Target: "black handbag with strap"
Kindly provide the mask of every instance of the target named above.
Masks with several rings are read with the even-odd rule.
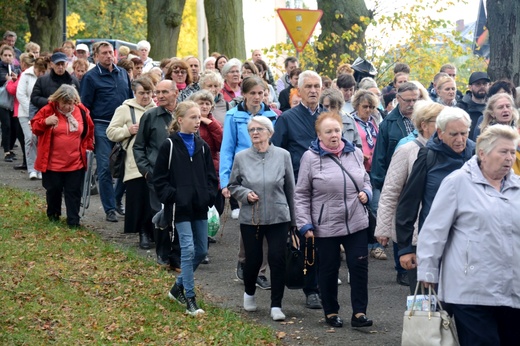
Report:
[[[305,277],[304,269],[305,261],[304,254],[300,245],[300,239],[294,228],[289,229],[289,240],[287,244],[286,255],[285,286],[289,289],[302,289],[304,286],[304,275]]]
[[[128,139],[126,144],[123,148],[123,142],[117,142],[112,149],[111,153],[109,157],[109,166],[111,174],[113,178],[123,178],[125,171],[125,165],[126,151],[132,139],[136,135],[131,135]],[[135,115],[135,111],[133,106],[129,106],[131,115],[132,123],[135,124],[136,122]]]

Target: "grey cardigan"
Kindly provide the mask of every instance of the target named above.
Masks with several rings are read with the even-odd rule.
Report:
[[[233,196],[242,203],[240,211],[239,222],[243,224],[251,225],[255,224],[266,225],[288,222],[295,226],[293,198],[295,185],[292,163],[289,152],[271,144],[265,153],[259,153],[256,148],[251,147],[236,154],[229,182],[228,188]],[[258,203],[250,204],[246,197],[253,190],[259,197]]]

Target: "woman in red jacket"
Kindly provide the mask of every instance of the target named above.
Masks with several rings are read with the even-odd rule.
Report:
[[[37,158],[35,164],[35,170],[42,172],[42,185],[46,189],[47,215],[50,221],[58,221],[61,214],[61,199],[63,193],[65,201],[67,216],[67,224],[71,227],[78,227],[80,219],[79,214],[84,175],[87,167],[86,150],[93,150],[94,126],[87,108],[81,104],[79,95],[74,86],[64,84],[53,94],[49,98],[49,103],[37,113],[31,123],[33,132],[38,138]]]

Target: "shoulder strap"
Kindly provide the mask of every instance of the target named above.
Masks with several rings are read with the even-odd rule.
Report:
[[[173,144],[172,140],[169,138],[167,138],[170,143],[170,148],[168,164],[168,170],[170,170],[171,162],[172,158]]]
[[[436,155],[435,151],[430,149],[428,149],[426,160],[426,164],[427,172],[435,165]]]
[[[424,143],[423,145],[417,138],[415,140],[414,138],[414,142],[420,147],[418,148],[422,148],[424,147]]]
[[[350,174],[341,163],[337,158],[331,155],[329,155],[334,162],[339,165],[342,170],[347,174],[352,181],[355,187],[357,192],[358,192],[359,194],[360,190],[357,184],[353,178]]]
[[[129,105],[131,115],[132,123],[135,124],[136,124],[135,111],[134,107]]]
[[[83,130],[81,136],[82,140],[83,139],[86,137],[88,130],[88,125],[87,120],[86,113],[83,108],[80,107],[80,112],[82,117],[83,125]]]

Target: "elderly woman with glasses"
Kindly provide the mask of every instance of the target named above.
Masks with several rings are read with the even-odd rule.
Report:
[[[193,83],[193,79],[190,68],[186,62],[177,59],[173,61],[168,65],[166,74],[165,75],[165,79],[169,80],[173,80],[176,84],[179,94],[177,98],[177,102],[181,102],[187,99],[194,93],[200,89],[200,88]]]
[[[230,102],[237,97],[242,96],[240,84],[241,80],[241,70],[242,64],[237,58],[232,58],[222,67],[221,72],[222,76],[224,79],[224,86],[221,92],[224,96],[224,99],[228,102]]]
[[[294,218],[293,199],[295,182],[291,160],[289,152],[270,143],[270,139],[274,131],[272,120],[264,116],[254,116],[246,127],[252,143],[251,147],[236,154],[228,187],[234,197],[242,203],[239,220],[240,224],[240,230],[247,260],[244,269],[244,281],[245,289],[243,306],[246,311],[257,311],[255,296],[257,276],[263,261],[263,244],[265,236],[268,246],[268,261],[271,273],[271,316],[274,321],[283,321],[285,317],[281,309],[284,291],[285,261],[285,249],[287,238],[287,232],[290,226],[295,226]]]

